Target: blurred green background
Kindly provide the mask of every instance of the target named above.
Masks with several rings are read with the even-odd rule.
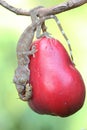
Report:
[[[32,111],[28,106],[26,102],[22,102],[22,101],[18,99],[17,90],[16,92],[15,86],[12,81],[13,79],[14,71],[17,65],[16,52],[16,48],[17,42],[20,36],[20,35],[23,31],[30,23],[30,18],[25,16],[18,16],[11,12],[0,6],[0,130],[46,130],[50,129],[51,130],[87,130],[87,97],[84,104],[84,105],[80,111],[79,111],[75,114],[69,117],[65,118],[56,117],[52,116],[44,115],[40,115]],[[63,27],[69,39],[70,39],[74,58],[77,69],[79,70],[83,77],[86,87],[87,85],[87,57],[86,59],[87,53],[87,4],[84,5],[80,7],[57,15],[60,20]],[[53,6],[60,3],[64,1],[65,0],[32,0],[15,0],[17,1],[10,0],[6,0],[7,2],[16,7],[28,9],[30,9],[36,6],[41,5],[48,7]],[[47,24],[48,30],[53,36],[61,41],[67,49],[67,45],[66,42],[57,27],[57,26],[53,20],[49,20],[45,23]]]

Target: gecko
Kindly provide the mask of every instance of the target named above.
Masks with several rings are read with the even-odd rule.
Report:
[[[35,8],[29,12],[31,17],[32,23],[31,25],[27,27],[21,35],[18,42],[16,52],[17,50],[17,55],[18,65],[15,71],[15,74],[13,80],[14,83],[18,92],[19,98],[24,101],[28,101],[32,96],[32,88],[31,84],[29,84],[30,71],[28,67],[28,66],[30,62],[29,55],[34,55],[34,54],[37,50],[36,51],[35,46],[32,46],[32,49],[31,46],[34,36],[35,31],[37,27],[36,26],[38,22],[38,16],[37,18],[38,9],[40,8],[44,8],[41,6],[39,6]],[[40,25],[40,22],[39,23]]]
[[[31,44],[34,36],[34,32],[35,28],[30,26],[28,26],[22,34],[18,42],[17,47],[17,54],[18,66],[16,70],[15,69],[15,73],[13,81],[15,83],[18,93],[20,99],[24,101],[28,101],[29,98],[31,98],[32,92],[32,87],[33,86],[29,85],[28,80],[29,82],[30,70],[29,71],[28,67],[29,62],[30,64],[29,55],[33,55],[36,52],[35,47],[32,46],[32,48],[30,51]]]

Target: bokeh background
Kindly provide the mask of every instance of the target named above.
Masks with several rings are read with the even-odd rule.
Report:
[[[45,115],[40,115],[32,111],[29,107],[26,102],[22,102],[22,101],[18,99],[17,91],[16,90],[12,80],[13,80],[14,71],[17,65],[16,50],[16,48],[17,42],[20,36],[23,31],[30,23],[30,18],[25,16],[18,16],[11,12],[0,6],[0,130],[46,130],[50,129],[51,130],[87,130],[87,97],[85,100],[84,107],[83,105],[82,109],[75,114],[69,117],[65,118],[51,116]],[[76,66],[77,69],[79,70],[83,77],[86,86],[87,88],[87,4],[83,5],[83,6],[57,15],[60,20],[63,27],[69,39],[70,39],[73,52],[74,59]],[[53,6],[62,2],[65,0],[14,0],[6,0],[8,3],[14,6],[19,8],[30,9],[36,6],[41,5],[48,7]],[[45,23],[47,24],[48,30],[53,36],[61,41],[68,51],[67,45],[66,42],[57,27],[57,26],[53,20],[49,20]]]

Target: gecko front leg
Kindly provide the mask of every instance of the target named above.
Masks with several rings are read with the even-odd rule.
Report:
[[[19,98],[24,101],[28,101],[32,96],[32,87],[28,82],[25,87],[24,85],[23,91],[19,92],[21,91],[18,91]],[[19,89],[19,86],[16,87],[18,87]],[[22,89],[21,88],[21,90],[22,90]],[[21,86],[22,87],[21,85],[20,88]]]
[[[13,81],[15,83],[17,91],[18,91],[19,98],[24,101],[28,101],[31,97],[32,95],[32,91],[31,87],[28,82],[29,81],[30,71],[27,67],[28,66],[20,66],[22,65],[18,66],[16,70],[15,71],[15,75]]]

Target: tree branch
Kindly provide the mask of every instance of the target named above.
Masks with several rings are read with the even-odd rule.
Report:
[[[0,5],[12,12],[18,15],[23,15],[28,16],[29,15],[29,11],[21,9],[22,8],[16,8],[10,5],[6,2],[2,0],[0,0]]]
[[[50,8],[40,9],[39,15],[41,16],[52,15],[58,14],[68,10],[70,10],[80,6],[86,3],[87,3],[87,0],[69,0],[69,1],[62,3],[56,6]]]
[[[50,15],[58,14],[65,11],[78,7],[86,3],[87,3],[87,0],[68,0],[70,1],[65,2],[53,7],[47,8],[37,8],[38,12],[37,10],[37,15],[41,17],[45,16]],[[13,12],[18,15],[21,15],[30,16],[31,9],[30,11],[28,10],[24,10],[20,8],[21,9],[17,8],[16,8],[10,5],[6,2],[2,0],[0,0],[0,5]],[[32,9],[34,10],[35,9],[36,11],[36,8]]]

